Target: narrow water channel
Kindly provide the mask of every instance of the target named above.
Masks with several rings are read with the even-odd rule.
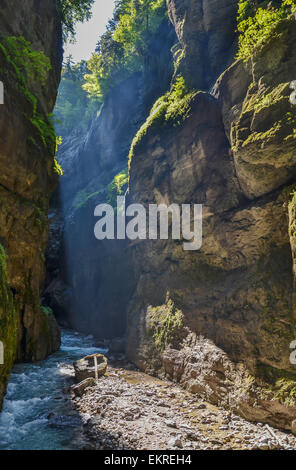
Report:
[[[83,421],[73,408],[69,395],[65,391],[71,384],[74,373],[72,362],[84,356],[97,352],[104,352],[95,346],[95,340],[91,337],[86,337],[77,333],[65,331],[62,334],[62,344],[61,349],[46,360],[33,364],[17,364],[13,369],[7,391],[2,413],[0,415],[0,450],[68,450],[80,448],[83,442],[82,429]]]

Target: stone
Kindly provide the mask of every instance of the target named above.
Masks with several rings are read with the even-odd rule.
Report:
[[[165,423],[168,427],[175,428],[177,427],[176,422],[172,420],[165,420]]]
[[[172,438],[168,441],[168,443],[169,447],[172,448],[178,447],[181,448],[182,446],[182,442],[180,438],[178,437],[174,437]]]
[[[71,389],[75,396],[77,397],[81,397],[85,391],[86,388],[90,387],[95,385],[95,379],[92,377],[88,377],[77,384],[72,386]]]

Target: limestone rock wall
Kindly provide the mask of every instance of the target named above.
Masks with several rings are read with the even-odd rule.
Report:
[[[58,348],[60,343],[60,334],[56,323],[50,312],[40,309],[40,299],[45,275],[44,256],[48,234],[47,212],[50,193],[57,182],[57,178],[53,169],[54,163],[54,152],[46,137],[43,143],[39,132],[33,122],[33,118],[38,116],[39,122],[48,124],[48,114],[52,112],[56,97],[60,76],[62,53],[60,20],[57,13],[55,0],[44,0],[40,2],[29,0],[22,2],[15,0],[3,0],[1,4],[0,17],[0,41],[2,46],[0,52],[0,80],[4,83],[5,93],[5,104],[0,106],[0,241],[6,252],[7,275],[8,279],[6,287],[13,298],[14,312],[8,310],[7,302],[2,299],[0,307],[0,339],[4,344],[4,365],[0,365],[0,406],[11,367],[15,359],[29,361],[39,360]],[[5,46],[6,38],[22,37],[29,42],[32,50],[43,53],[49,58],[51,66],[44,84],[28,81],[26,89],[22,83],[22,71],[13,65],[13,52],[8,55]],[[1,275],[3,282],[4,276],[3,269]]]
[[[146,204],[203,203],[203,245],[199,252],[183,252],[182,243],[169,240],[141,241],[129,247],[138,285],[129,305],[129,335],[127,351],[129,359],[145,370],[169,376],[194,392],[203,393],[211,400],[231,406],[250,419],[259,419],[290,430],[295,415],[295,404],[291,398],[295,387],[295,366],[289,362],[290,351],[289,346],[296,334],[294,299],[293,261],[295,254],[295,209],[290,196],[295,180],[295,158],[296,142],[293,136],[295,110],[289,101],[289,83],[296,77],[294,44],[296,31],[295,18],[290,18],[280,24],[277,39],[271,41],[246,63],[234,61],[229,67],[229,53],[236,44],[235,34],[230,38],[230,24],[235,21],[235,2],[225,2],[225,9],[216,2],[169,1],[169,10],[184,52],[179,65],[181,73],[188,73],[196,89],[203,88],[205,92],[197,94],[192,104],[190,115],[179,128],[151,125],[134,152],[130,172],[129,201]],[[160,310],[165,313],[151,325],[151,312]],[[206,56],[200,57],[206,41],[210,47]],[[217,81],[210,95],[207,86],[212,79]],[[217,54],[217,47],[223,45],[227,54]],[[204,70],[210,71],[208,80],[204,79]],[[212,33],[211,24],[221,25]],[[195,33],[203,24],[203,35]],[[213,64],[211,51],[219,60]],[[227,11],[229,15],[227,25],[223,20]],[[175,305],[175,314],[168,301]]]

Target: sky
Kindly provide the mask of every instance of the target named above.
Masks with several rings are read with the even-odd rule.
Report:
[[[92,9],[93,15],[89,21],[84,23],[78,23],[75,28],[76,32],[76,44],[68,44],[64,46],[65,51],[64,54],[64,58],[72,54],[74,62],[78,62],[83,59],[88,60],[94,51],[99,38],[105,31],[107,22],[112,16],[115,0],[96,0]]]

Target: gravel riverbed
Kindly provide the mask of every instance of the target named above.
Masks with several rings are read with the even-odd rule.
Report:
[[[95,386],[87,388],[81,398],[72,397],[75,407],[80,414],[85,424],[84,431],[91,448],[119,450],[123,449],[144,450],[172,450],[176,449],[193,450],[215,450],[224,449],[265,450],[296,449],[296,437],[289,433],[279,431],[261,423],[251,423],[230,412],[207,403],[200,398],[185,391],[180,387],[173,383],[157,379],[141,372],[123,367],[109,367],[106,375],[100,378]]]

